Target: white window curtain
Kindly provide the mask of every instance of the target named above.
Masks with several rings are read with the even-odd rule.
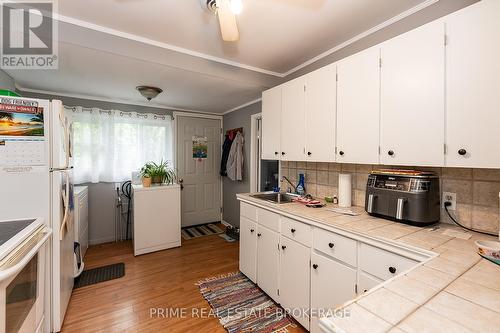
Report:
[[[172,165],[173,153],[172,121],[170,116],[147,114],[132,112],[123,112],[115,110],[101,110],[96,108],[88,109],[80,107],[66,108],[72,116],[73,126],[74,183],[120,182],[131,179],[131,173],[138,170],[147,162],[152,161],[156,162],[167,161]]]

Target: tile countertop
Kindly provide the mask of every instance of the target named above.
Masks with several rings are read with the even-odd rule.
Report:
[[[442,234],[447,230],[462,232],[461,228],[447,224],[439,224],[439,228],[420,228],[373,217],[365,213],[362,207],[352,207],[360,210],[361,214],[357,216],[342,215],[328,210],[332,205],[322,208],[309,208],[297,203],[277,204],[253,198],[248,194],[237,194],[238,199],[253,203],[320,224],[364,236],[370,237],[397,245],[423,249],[435,253],[434,257],[418,265],[409,271],[385,282],[366,293],[344,304],[340,309],[345,309],[349,316],[342,317],[329,317],[321,319],[320,324],[325,330],[334,333],[382,332],[401,333],[426,332],[500,332],[500,266],[478,256],[474,242],[479,239],[497,240],[496,237],[470,232],[471,238],[467,240]]]

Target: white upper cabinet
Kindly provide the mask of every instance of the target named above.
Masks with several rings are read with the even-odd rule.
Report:
[[[281,128],[281,160],[290,161],[301,161],[305,160],[305,128],[304,124],[305,120],[305,96],[304,92],[305,86],[305,77],[300,77],[282,85],[282,105]]]
[[[380,160],[381,164],[436,166],[444,165],[445,62],[444,23],[440,22],[433,22],[383,43],[381,47],[382,66],[381,71],[381,103],[380,140],[381,151]]]
[[[263,92],[262,97],[262,159],[280,159],[281,121],[282,97],[282,90],[281,85]]]
[[[305,76],[305,116],[306,127],[305,131],[306,135],[305,156],[308,161],[327,162],[335,162],[335,135],[336,125],[335,121],[336,101],[336,64],[332,64],[315,71]]]
[[[377,46],[358,53],[339,62],[337,66],[338,79],[337,86],[337,161],[342,163],[379,164],[379,130],[380,108],[380,47]]]
[[[446,165],[453,167],[500,168],[500,57],[500,20],[498,14],[500,10],[500,1],[482,1],[456,13],[447,18],[447,93],[446,140],[447,144]]]

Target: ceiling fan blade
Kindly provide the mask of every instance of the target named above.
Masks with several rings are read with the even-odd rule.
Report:
[[[234,42],[239,40],[239,33],[235,14],[231,11],[230,4],[230,0],[216,0],[217,8],[217,13],[220,25],[221,32],[223,40],[227,42]]]

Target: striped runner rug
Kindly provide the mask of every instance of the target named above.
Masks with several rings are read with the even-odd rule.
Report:
[[[276,332],[284,333],[288,332],[288,327],[296,327],[292,319],[276,303],[245,276],[240,272],[238,272],[205,279],[197,283],[204,298],[208,301],[223,327],[230,333],[251,332],[267,333]]]
[[[220,234],[224,233],[225,232],[221,228],[216,225],[211,223],[211,224],[200,225],[196,226],[182,228],[181,234],[183,239],[188,240],[193,238],[211,235]]]

